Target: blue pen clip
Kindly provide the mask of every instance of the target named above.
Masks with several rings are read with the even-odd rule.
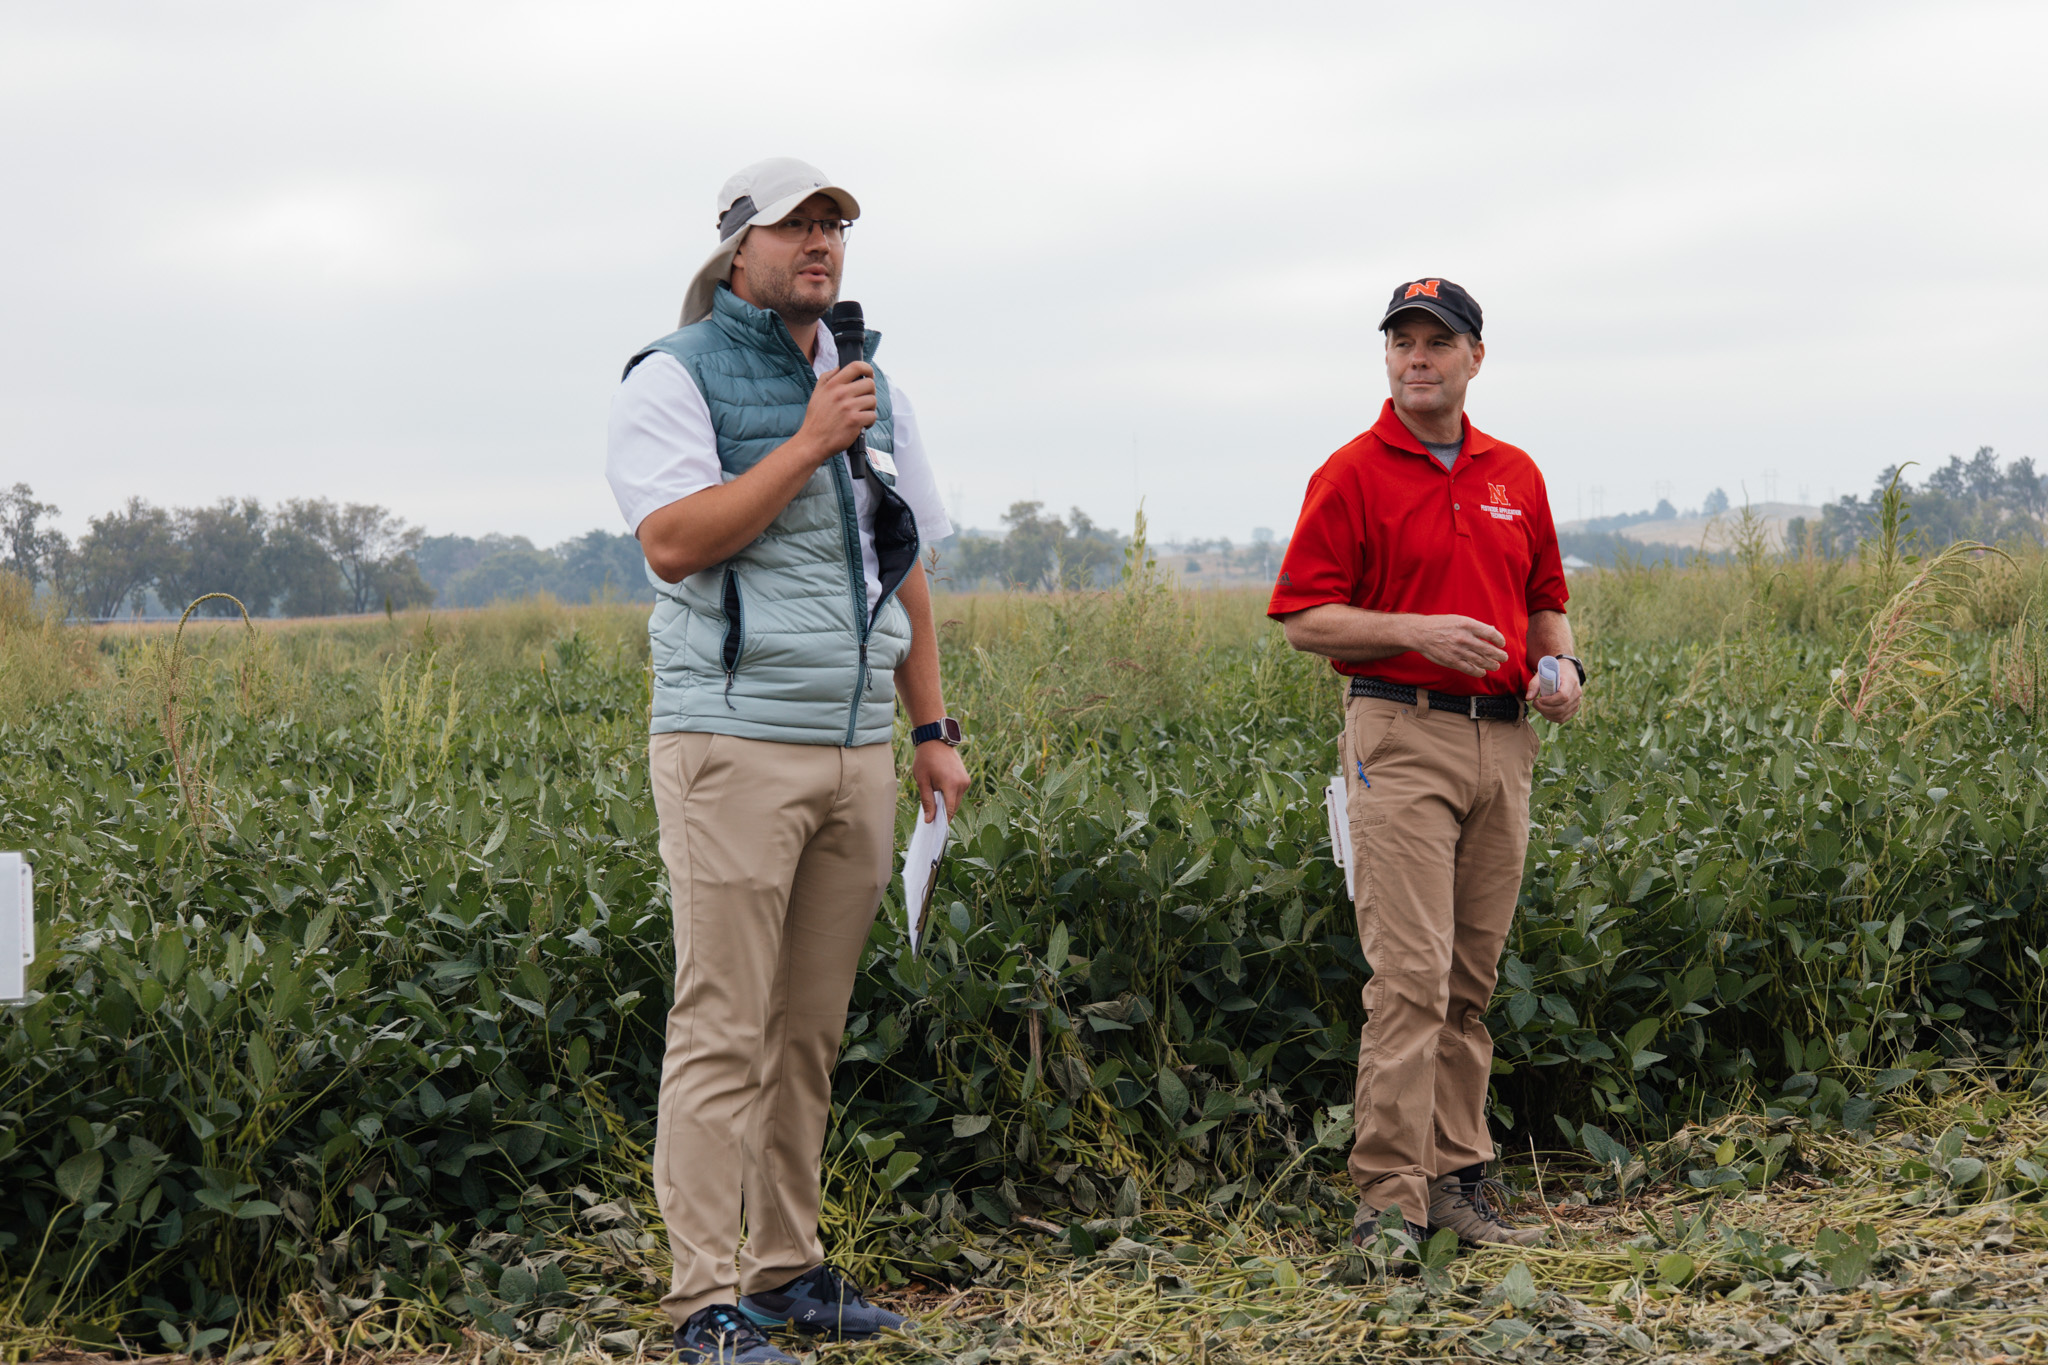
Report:
[[[1371,785],[1362,760],[1357,760],[1357,770],[1359,779],[1368,791]]]

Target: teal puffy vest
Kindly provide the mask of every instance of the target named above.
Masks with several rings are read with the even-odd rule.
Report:
[[[649,623],[653,673],[652,732],[709,732],[770,741],[854,746],[887,742],[893,730],[894,670],[910,651],[911,625],[895,592],[916,561],[919,547],[914,515],[894,489],[894,477],[873,469],[874,536],[883,592],[874,612],[868,610],[851,473],[843,456],[824,463],[759,538],[725,561],[670,585],[647,571],[658,596]],[[625,372],[657,350],[676,358],[695,381],[711,412],[723,474],[728,483],[797,433],[816,383],[815,371],[777,314],[753,307],[721,285],[710,317],[666,336],[631,357]],[[887,380],[876,370],[878,419],[865,436],[869,449],[893,454],[891,402]],[[879,335],[869,332],[865,355],[871,364]]]

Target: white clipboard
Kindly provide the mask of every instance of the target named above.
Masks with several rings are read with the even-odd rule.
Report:
[[[905,851],[902,875],[907,934],[913,954],[918,949],[925,926],[938,870],[949,836],[949,823],[944,796],[934,791],[935,814],[932,820],[924,821],[920,807]]]
[[[1341,771],[1331,779],[1325,790],[1326,808],[1331,840],[1333,861],[1344,871],[1347,892],[1355,902],[1356,896],[1356,877],[1348,811],[1348,792],[1345,776]]]

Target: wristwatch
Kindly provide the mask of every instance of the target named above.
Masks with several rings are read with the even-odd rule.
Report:
[[[958,747],[962,742],[962,732],[958,721],[949,715],[939,721],[916,727],[911,732],[910,737],[914,746],[938,740],[952,747]]]
[[[1582,688],[1587,678],[1587,669],[1581,660],[1574,656],[1566,654],[1560,654],[1555,657],[1573,664],[1577,672]]]

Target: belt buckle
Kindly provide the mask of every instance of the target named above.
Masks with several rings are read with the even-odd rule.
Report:
[[[1471,720],[1476,721],[1481,718],[1479,714],[1479,695],[1473,694],[1468,699],[1468,715]]]

